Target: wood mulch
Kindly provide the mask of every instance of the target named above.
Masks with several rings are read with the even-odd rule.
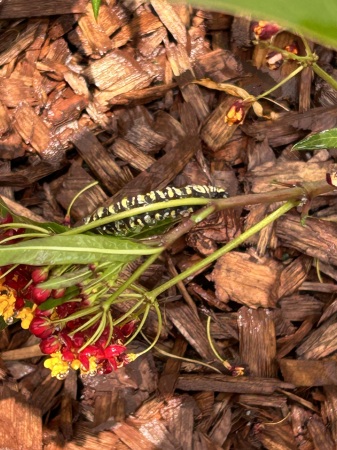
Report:
[[[270,96],[289,111],[264,100],[264,111],[275,115],[272,120],[257,118],[251,110],[242,125],[229,127],[223,117],[237,98],[191,83],[195,78],[234,83],[255,96],[269,89],[296,68],[296,63],[286,63],[274,72],[265,67],[266,50],[253,45],[249,20],[156,0],[107,0],[102,6],[97,23],[87,0],[12,0],[0,4],[0,194],[15,212],[38,220],[62,222],[66,210],[75,194],[96,179],[101,184],[86,192],[73,204],[72,217],[74,225],[100,205],[107,205],[123,197],[173,185],[210,184],[227,188],[231,195],[266,192],[304,181],[322,181],[334,163],[337,151],[291,152],[292,145],[308,134],[337,126],[337,94],[320,80],[313,78],[309,67]],[[312,215],[302,227],[299,210],[287,214],[239,249],[219,259],[216,264],[167,293],[170,300],[163,309],[164,327],[158,349],[186,358],[208,362],[216,361],[206,336],[206,320],[211,315],[211,335],[220,354],[234,365],[245,367],[245,376],[234,377],[218,364],[224,374],[217,374],[196,363],[170,358],[155,350],[111,375],[81,379],[72,372],[64,382],[51,377],[41,358],[29,358],[29,348],[38,342],[16,324],[2,332],[0,339],[1,361],[0,449],[17,450],[131,449],[136,450],[276,449],[333,450],[337,442],[337,338],[336,307],[337,255],[336,195],[331,193],[313,200]],[[203,224],[174,245],[166,260],[159,261],[149,275],[148,283],[158,282],[190,266],[270,213],[276,206],[248,205]],[[336,55],[333,50],[315,46],[323,66],[333,74]],[[276,45],[284,46],[300,39],[285,31],[277,36]],[[156,323],[151,319],[146,331],[151,335],[156,332]],[[20,359],[8,350],[20,350],[25,359]],[[148,345],[140,340],[138,349]]]

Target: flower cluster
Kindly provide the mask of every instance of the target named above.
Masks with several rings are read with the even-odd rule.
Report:
[[[92,296],[88,295],[87,283],[60,289],[45,289],[38,285],[44,282],[53,274],[53,270],[48,267],[38,268],[26,265],[19,265],[10,267],[1,267],[0,272],[0,314],[9,325],[20,318],[22,328],[30,330],[32,334],[41,339],[40,348],[43,353],[51,356],[45,362],[45,366],[51,370],[51,374],[59,379],[65,378],[71,368],[80,371],[82,376],[88,375],[107,374],[135,359],[135,355],[126,353],[125,341],[135,330],[136,322],[124,320],[120,325],[114,325],[109,311],[109,321],[100,310],[100,304],[93,307]],[[97,273],[91,268],[92,274],[91,281],[97,279]],[[58,274],[61,268],[56,268]],[[94,287],[97,291],[97,281]]]

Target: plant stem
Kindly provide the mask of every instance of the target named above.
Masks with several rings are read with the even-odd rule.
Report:
[[[156,311],[158,319],[158,330],[155,338],[151,345],[148,348],[141,352],[137,354],[137,358],[138,357],[146,353],[152,349],[156,344],[159,339],[161,333],[162,327],[162,318],[159,306],[157,302],[154,302],[153,305]]]
[[[98,181],[95,181],[86,186],[78,192],[72,200],[69,206],[68,207],[66,214],[66,218],[68,216],[70,216],[71,209],[76,200],[86,191],[90,189],[96,185],[98,185]]]
[[[155,346],[155,348],[158,353],[163,355],[169,358],[172,358],[180,361],[192,363],[196,365],[200,365],[208,368],[220,374],[224,374],[221,371],[214,367],[209,364],[196,360],[184,357],[181,357],[167,352],[163,350],[157,346]],[[143,332],[142,334],[143,338],[150,344],[150,342]]]
[[[317,60],[317,55],[314,55],[308,41],[302,36],[301,37],[302,41],[304,45],[306,53],[306,56],[313,60],[316,57]]]
[[[117,299],[121,293],[123,293],[133,282],[137,280],[146,269],[148,267],[156,260],[159,255],[164,249],[164,247],[162,247],[158,252],[152,255],[140,266],[135,270],[132,274],[114,293],[104,302],[103,307],[106,310],[108,310],[115,299]]]
[[[299,200],[303,197],[311,198],[336,190],[336,188],[327,184],[326,180],[318,182],[304,182],[299,185],[290,188],[274,190],[275,191],[256,194],[249,194],[242,196],[235,196],[224,199],[215,200],[214,203],[217,207],[218,211],[219,210],[257,204],[270,204],[276,202],[292,200]]]
[[[210,315],[207,319],[207,327],[206,329],[208,341],[211,348],[213,352],[218,359],[223,364],[226,369],[230,371],[234,369],[233,368],[232,366],[228,361],[223,359],[219,354],[212,340],[210,325],[211,325],[211,318]]]
[[[129,309],[120,317],[114,321],[113,322],[113,326],[117,326],[118,325],[126,319],[130,317],[143,303],[145,300],[146,299],[141,299],[136,303]]]
[[[84,349],[90,345],[98,340],[104,331],[107,319],[106,314],[103,314],[98,327],[95,332],[90,338],[87,342],[84,343],[82,347],[78,350],[78,354],[79,353]]]
[[[43,228],[36,225],[31,224],[27,224],[19,222],[17,222],[12,223],[0,224],[0,229],[5,228],[13,229],[14,228],[20,228],[33,230],[38,232],[47,236],[50,236],[50,232],[47,230]],[[22,235],[18,235],[15,237],[19,237]]]
[[[221,256],[227,253],[240,245],[255,234],[284,214],[300,203],[298,200],[292,200],[287,202],[275,211],[261,221],[244,232],[239,236],[209,256],[198,263],[197,263],[177,276],[148,293],[147,296],[153,299],[153,301],[162,293],[174,285],[178,282],[183,280],[198,271],[205,268],[208,265],[216,260]]]
[[[6,238],[0,241],[0,244],[2,244],[6,243],[10,241],[14,241],[19,239],[34,238],[46,237],[47,236],[46,234],[38,233],[27,233],[19,235],[14,235]]]
[[[148,303],[145,308],[142,319],[141,320],[137,328],[137,329],[132,335],[124,344],[126,347],[132,342],[142,329],[143,326],[146,320],[151,307],[151,304]]]
[[[328,83],[336,90],[337,90],[337,80],[335,79],[331,76],[325,71],[316,63],[313,63],[312,66],[314,72],[320,77]]]
[[[305,66],[301,65],[298,67],[285,78],[280,82],[267,91],[256,97],[256,100],[258,100],[264,97],[265,97],[286,83],[292,78],[302,71],[304,67]]]

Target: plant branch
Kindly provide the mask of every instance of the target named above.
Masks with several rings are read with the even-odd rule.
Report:
[[[313,63],[312,66],[314,72],[320,77],[328,83],[336,90],[337,90],[337,80],[335,79],[331,76],[325,71],[316,63]]]
[[[274,221],[300,203],[298,200],[293,200],[286,203],[261,221],[221,248],[208,257],[197,263],[177,276],[148,293],[148,297],[153,299],[153,301],[162,293],[179,282],[199,271],[203,269],[208,265],[216,260],[221,256],[227,253],[240,245],[252,236],[263,229],[266,226]]]

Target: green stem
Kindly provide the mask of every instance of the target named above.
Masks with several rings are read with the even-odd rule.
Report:
[[[310,65],[319,58],[316,57],[318,56],[311,53],[304,56],[300,56],[286,50],[273,45],[268,44],[268,49],[276,52],[282,54],[283,57],[288,60],[292,60],[296,61],[305,66]]]
[[[74,313],[67,317],[61,319],[51,320],[51,322],[52,324],[63,323],[80,318],[84,316],[90,315],[90,314],[94,313],[100,309],[100,306],[97,306],[96,304],[96,306],[85,308],[79,311]],[[101,312],[97,313],[100,314],[101,314]]]
[[[313,63],[312,66],[314,72],[320,77],[328,83],[336,90],[337,90],[337,80],[335,79],[331,76],[318,65],[316,64],[318,63]]]
[[[21,228],[33,230],[48,236],[50,235],[49,231],[48,231],[43,228],[36,225],[17,222],[18,223],[10,223],[2,224],[0,225],[0,229],[5,228],[13,229],[14,228]],[[15,237],[19,237],[22,235],[18,235]]]
[[[101,311],[98,313],[86,322],[74,330],[70,333],[69,332],[69,336],[72,336],[76,333],[83,330],[88,329],[88,328],[96,323],[102,315],[103,314]]]
[[[68,216],[70,216],[71,209],[76,200],[86,191],[98,184],[98,181],[95,181],[90,184],[86,186],[78,192],[72,200],[69,206],[68,207],[66,214],[66,218]]]
[[[301,38],[305,48],[306,56],[310,58],[312,60],[317,59],[317,55],[314,55],[307,40],[302,36],[301,37]]]
[[[102,319],[101,317],[100,323],[97,329],[87,342],[85,342],[83,346],[78,350],[79,353],[88,346],[97,341],[100,337],[104,331],[104,330],[106,323],[106,314],[103,314]]]
[[[209,344],[213,352],[218,359],[223,364],[226,369],[230,371],[234,369],[233,368],[231,364],[226,360],[225,360],[220,356],[215,347],[211,336],[211,331],[210,326],[211,322],[211,318],[210,315],[207,319],[207,327],[206,332],[207,330],[207,336]]]
[[[275,211],[261,221],[244,232],[239,236],[209,256],[198,263],[195,264],[191,267],[147,294],[148,298],[152,298],[154,300],[162,293],[173,286],[178,282],[181,281],[197,272],[216,260],[221,256],[227,253],[240,245],[255,234],[284,214],[300,203],[298,200],[293,200],[287,202]]]
[[[301,65],[298,67],[285,78],[280,82],[267,91],[256,97],[256,101],[257,101],[262,98],[267,96],[274,91],[286,83],[295,76],[303,70],[304,66],[302,65]]]
[[[135,270],[132,274],[114,293],[104,302],[103,307],[106,311],[109,309],[114,300],[118,298],[120,294],[124,292],[132,283],[136,281],[149,266],[156,260],[159,255],[164,249],[164,247],[160,247],[156,253],[152,255],[140,266]]]
[[[142,317],[141,321],[138,326],[137,329],[132,335],[124,344],[127,347],[136,337],[142,329],[143,326],[148,316],[148,314],[150,310],[151,305],[150,303],[146,305],[145,310]]]
[[[106,347],[110,344],[113,334],[113,322],[112,318],[111,313],[110,311],[107,311],[108,324],[109,328],[109,332],[107,340],[105,346]]]
[[[19,239],[34,238],[46,237],[46,234],[38,233],[26,233],[24,234],[18,235],[14,235],[6,238],[0,241],[0,243],[1,245],[7,242]]]
[[[153,305],[156,311],[158,319],[158,330],[155,338],[151,345],[146,349],[143,351],[139,353],[137,353],[137,357],[138,357],[148,352],[155,346],[158,341],[159,340],[162,328],[162,318],[159,306],[157,302],[154,302]]]
[[[185,362],[192,363],[197,365],[201,365],[210,369],[220,374],[224,374],[221,371],[214,367],[209,364],[196,360],[184,357],[176,356],[178,355],[171,354],[161,349],[157,346],[155,348],[157,352],[167,357],[179,360]],[[148,338],[142,333],[143,338],[150,344],[150,342]]]
[[[129,309],[128,308],[127,312],[117,319],[118,320],[113,321],[113,326],[116,326],[122,322],[126,319],[130,317],[133,313],[135,311],[140,307],[145,300],[143,299],[142,299],[139,301]]]

